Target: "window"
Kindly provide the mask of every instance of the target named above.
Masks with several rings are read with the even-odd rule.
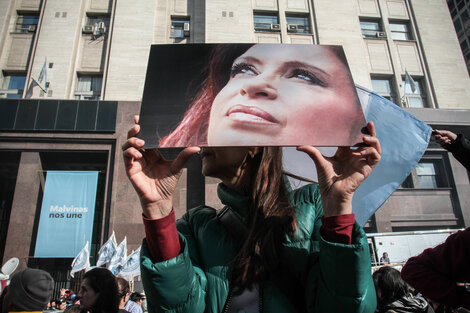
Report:
[[[460,43],[461,49],[464,54],[466,54],[466,53],[469,49],[469,47],[467,41],[464,39],[465,40]]]
[[[390,25],[389,23],[392,37],[393,40],[409,40],[413,39],[411,37],[409,28],[408,23],[404,22],[391,22]]]
[[[83,100],[100,100],[101,92],[102,78],[101,76],[81,75],[78,78],[77,88],[75,93],[76,99]]]
[[[382,30],[382,28],[379,22],[380,21],[360,21],[361,30],[362,32],[363,38],[372,38],[385,37],[385,35]]]
[[[88,15],[87,18],[87,26],[93,26],[92,31],[89,32],[92,33],[94,37],[98,37],[102,35],[105,35],[108,31],[110,22],[110,18],[107,16]]]
[[[435,165],[432,163],[420,163],[416,165],[417,183],[417,187],[420,188],[437,188],[436,175]]]
[[[190,22],[189,17],[172,17],[171,24],[171,30],[170,37],[173,38],[180,38],[189,37],[190,31]]]
[[[15,32],[22,33],[35,32],[38,23],[39,17],[39,15],[35,14],[18,14],[17,23],[16,22]]]
[[[24,74],[13,74],[11,75],[5,75],[3,79],[2,88],[2,93],[5,93],[7,98],[21,98],[22,96],[25,85],[26,79],[26,75]]]
[[[390,79],[388,78],[376,78],[372,77],[371,82],[372,80],[372,87],[374,92],[383,97],[393,102],[395,102],[395,94],[392,88],[392,83]]]
[[[413,85],[413,82],[409,82],[405,79],[403,82],[404,86],[405,96],[408,107],[413,108],[421,108],[425,107],[425,99],[426,97],[423,91],[422,87],[422,83],[420,79],[413,79],[414,83]],[[414,93],[413,90],[412,85],[416,86],[415,87]]]
[[[307,15],[304,16],[300,15],[290,15],[286,14],[286,20],[288,29],[287,29],[289,33],[306,34],[311,34],[311,30],[309,16]]]
[[[461,19],[456,19],[454,22],[454,27],[456,31],[456,33],[459,33],[462,29],[462,24],[460,20]]]
[[[468,21],[470,17],[468,12],[467,10],[463,10],[460,16],[461,19],[463,24],[464,24],[465,26]]]
[[[280,31],[279,18],[277,14],[278,13],[265,13],[267,12],[260,13],[256,13],[255,11],[254,16],[254,25],[255,31],[259,31],[278,32]]]
[[[425,156],[419,162],[402,184],[401,187],[404,188],[424,188],[428,189],[439,188],[445,188],[449,186],[445,173],[443,155]]]

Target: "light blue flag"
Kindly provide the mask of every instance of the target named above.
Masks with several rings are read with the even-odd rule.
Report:
[[[117,276],[124,278],[129,281],[130,280],[134,277],[140,276],[140,253],[141,247],[138,248],[138,249],[131,253],[118,273]]]
[[[356,216],[356,220],[362,227],[368,220],[401,184],[416,165],[424,153],[428,145],[432,129],[427,125],[409,113],[390,101],[362,87],[357,86],[357,92],[367,121],[373,121],[375,125],[377,136],[380,141],[382,150],[381,160],[371,174],[359,187],[356,191],[353,198],[353,211]],[[317,175],[312,160],[304,153],[296,151],[294,147],[288,147],[283,149],[284,157],[284,169],[291,173],[316,181]],[[335,154],[336,147],[320,147],[319,149],[326,157]],[[307,183],[289,178],[294,189]]]
[[[74,258],[82,248],[87,241],[91,242],[97,186],[98,175],[98,171],[48,171],[47,173],[38,229],[34,256],[38,258],[51,258],[55,257]]]
[[[390,196],[401,184],[420,160],[428,145],[432,130],[429,126],[392,102],[358,85],[357,91],[364,108],[366,120],[374,122],[378,139],[380,140],[382,151],[381,160],[371,174],[360,186],[353,196],[353,211],[356,215],[356,221],[363,226],[374,213]]]

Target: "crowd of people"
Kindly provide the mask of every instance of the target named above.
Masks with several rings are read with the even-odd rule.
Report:
[[[43,270],[37,269],[27,268],[16,273],[12,276],[10,284],[2,291],[0,299],[0,313],[17,312],[47,312],[82,313],[147,313],[146,298],[144,292],[131,292],[129,282],[122,278],[116,278],[107,268],[95,268],[85,273],[82,280],[79,293],[75,295],[72,290],[60,289],[60,298],[51,301],[54,289],[54,281],[50,274]]]

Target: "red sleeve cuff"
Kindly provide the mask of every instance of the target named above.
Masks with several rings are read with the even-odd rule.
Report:
[[[353,228],[355,221],[355,217],[354,212],[350,214],[337,215],[326,217],[322,217],[322,234],[325,240],[336,243],[347,244],[352,244],[352,234]]]
[[[174,258],[179,254],[181,250],[178,233],[176,227],[176,222],[174,210],[172,210],[170,214],[160,219],[150,219],[142,215],[148,248],[153,262],[160,262]]]

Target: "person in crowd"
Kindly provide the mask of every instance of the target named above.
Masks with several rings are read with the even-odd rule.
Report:
[[[433,130],[432,137],[440,146],[447,150],[451,152],[456,159],[468,170],[470,171],[470,141],[465,138],[463,134],[456,134],[450,131],[446,130]]]
[[[143,313],[143,311],[141,305],[134,300],[139,299],[140,299],[140,297],[136,297],[135,294],[136,293],[132,293],[129,298],[125,306],[125,308],[128,312],[133,313]],[[140,303],[140,300],[139,301]]]
[[[282,147],[265,147],[185,148],[174,161],[165,160],[158,150],[141,150],[144,142],[136,137],[140,128],[137,123],[128,133],[128,141],[122,146],[127,174],[140,199],[146,235],[141,250],[141,270],[143,283],[151,312],[234,312],[238,310],[272,312],[374,312],[376,304],[367,238],[362,228],[355,223],[352,211],[352,198],[356,189],[371,172],[380,160],[381,150],[372,122],[367,125],[369,135],[363,135],[363,146],[356,149],[341,146],[333,157],[325,157],[313,146],[302,146],[297,148],[312,157],[317,169],[320,184],[311,184],[296,190],[291,190],[282,167]],[[185,162],[199,150],[202,161],[202,174],[218,178],[223,182],[218,187],[218,196],[226,207],[218,211],[203,205],[187,212],[176,224],[171,200]]]
[[[47,308],[49,310],[56,310],[56,300],[51,300],[48,305]]]
[[[80,299],[80,308],[83,313],[87,312],[92,313],[117,313],[119,301],[118,296],[118,288],[116,279],[112,273],[105,268],[95,268],[85,273],[83,277],[78,295]]]
[[[234,46],[221,44],[215,48],[210,58],[207,76],[199,92],[190,105],[183,118],[174,131],[160,140],[160,147],[208,145],[212,146],[283,145],[296,145],[314,142],[318,145],[336,145],[351,146],[361,141],[362,135],[361,130],[365,125],[365,119],[347,63],[343,50],[338,46],[302,45],[271,45],[263,44]]]
[[[380,261],[380,263],[381,265],[390,264],[390,260],[388,256],[388,253],[386,252],[384,252],[382,256],[379,261]]]
[[[68,306],[65,309],[63,313],[81,313],[81,310],[79,305],[74,305],[76,304]]]
[[[470,310],[470,292],[467,284],[470,282],[470,227],[464,230],[456,232],[448,237],[445,242],[433,248],[429,248],[423,251],[420,255],[410,258],[403,267],[401,272],[402,278],[414,288],[425,296],[441,304],[454,308],[463,307]]]
[[[66,298],[61,298],[56,301],[56,310],[64,311],[67,305],[67,303],[65,299]]]
[[[414,288],[428,298],[440,304],[453,308],[457,308],[461,307],[470,310],[470,290],[469,286],[470,280],[470,227],[464,230],[456,232],[448,237],[445,242],[433,248],[426,249],[420,254],[409,259],[403,267],[401,274],[403,279]],[[470,142],[464,138],[462,134],[457,135],[452,132],[445,130],[433,130],[433,136],[434,140],[443,147],[453,153],[454,157],[458,160],[470,171]]]
[[[393,312],[400,313],[417,313],[421,312],[426,313],[434,313],[432,306],[423,298],[418,296],[414,296],[406,282],[401,279],[399,271],[392,267],[386,266],[380,268],[373,273],[373,278],[377,295],[377,313],[389,313]]]
[[[123,278],[119,277],[116,278],[116,279],[118,287],[119,309],[119,313],[130,313],[125,308],[127,301],[128,303],[130,293],[130,289],[129,282]]]
[[[130,300],[134,302],[140,306],[141,308],[142,306],[142,302],[144,297],[141,293],[137,292],[133,292],[130,296]]]
[[[54,286],[54,281],[50,274],[44,270],[38,269],[27,268],[14,274],[6,291],[3,296],[2,307],[2,313],[13,312],[40,312],[44,310],[51,297]]]
[[[148,311],[147,302],[145,292],[141,291],[143,292],[140,292],[142,296],[142,307],[143,313],[147,313]]]

